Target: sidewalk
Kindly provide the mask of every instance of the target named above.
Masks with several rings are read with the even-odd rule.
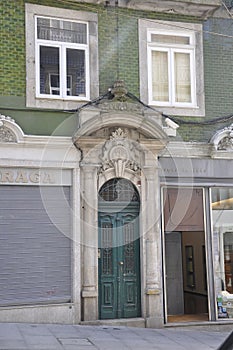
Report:
[[[161,350],[202,350],[217,349],[231,332],[228,328],[221,331],[205,330],[195,329],[195,327],[185,327],[162,329],[153,329],[120,327],[100,326],[61,325],[53,324],[45,325],[43,324],[22,324],[0,323],[0,350],[93,350],[97,349],[102,350],[124,350],[128,349],[139,350],[150,350],[154,349]]]

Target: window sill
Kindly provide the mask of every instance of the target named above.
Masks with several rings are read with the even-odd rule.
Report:
[[[28,107],[49,109],[68,110],[76,109],[81,105],[88,102],[90,100],[86,98],[75,99],[77,100],[53,98],[47,97],[45,98],[39,97],[35,98],[31,101],[28,98],[26,105]]]
[[[169,115],[189,116],[200,117],[204,117],[205,115],[205,110],[204,108],[200,108],[196,106],[186,107],[168,106],[159,106],[154,104],[150,104],[150,108],[151,107],[162,113]]]

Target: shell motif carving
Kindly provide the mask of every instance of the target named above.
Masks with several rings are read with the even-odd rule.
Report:
[[[101,159],[102,163],[101,172],[103,172],[109,169],[113,168],[115,172],[115,177],[123,177],[126,168],[134,172],[140,171],[140,155],[141,151],[139,145],[135,142],[127,138],[127,133],[120,128],[119,128],[110,136],[110,140],[106,141],[103,147]]]

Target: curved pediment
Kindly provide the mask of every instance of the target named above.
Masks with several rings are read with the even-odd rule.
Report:
[[[108,129],[110,130],[102,136],[108,137],[111,133],[113,128],[126,128],[129,130],[135,130],[138,134],[138,138],[156,139],[166,141],[170,135],[175,137],[177,125],[173,122],[169,123],[167,118],[164,126],[162,121],[163,117],[161,113],[143,104],[134,96],[128,92],[123,81],[116,81],[109,93],[102,98],[98,99],[98,104],[96,101],[81,109],[78,116],[79,122],[79,127],[73,138],[74,142],[81,137],[94,137],[100,134],[101,129],[102,131]]]
[[[138,133],[142,135],[146,138],[152,139],[167,140],[168,137],[162,127],[151,118],[143,115],[134,114],[125,112],[112,112],[99,115],[99,114],[91,118],[84,122],[74,135],[74,140],[75,140],[83,136],[93,136],[98,133],[99,130],[116,128],[118,127],[137,130]]]

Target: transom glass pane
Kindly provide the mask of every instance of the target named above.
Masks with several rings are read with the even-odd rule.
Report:
[[[153,96],[153,100],[158,101],[164,102],[168,102],[169,100],[169,90],[168,69],[168,54],[167,52],[159,51],[153,51],[152,54],[152,82]]]
[[[179,53],[175,52],[174,55],[175,77],[175,101],[178,102],[182,102],[187,103],[191,102],[191,85],[190,64],[190,55],[186,53]]]
[[[69,21],[39,17],[37,20],[37,33],[38,39],[49,40],[63,42],[76,43],[83,44],[87,44],[87,26],[85,23],[81,23]]]
[[[169,35],[159,34],[152,34],[151,37],[151,41],[154,42],[168,44],[178,44],[189,45],[190,43],[190,37],[182,36]]]
[[[110,180],[103,185],[99,192],[99,200],[102,201],[109,201],[124,202],[126,201],[130,203],[131,202],[139,202],[139,195],[137,191],[134,186],[129,180],[121,178],[115,178],[111,180]]]

